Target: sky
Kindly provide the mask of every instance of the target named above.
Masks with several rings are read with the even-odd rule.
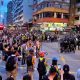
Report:
[[[4,17],[4,13],[7,12],[7,5],[9,1],[12,1],[10,0],[3,0],[4,2],[3,6],[0,5],[0,23],[2,23]],[[0,1],[1,1],[2,0],[0,0]]]
[[[7,12],[7,5],[9,1],[12,1],[10,0],[3,0],[4,2],[4,4],[1,9],[2,11],[3,12]]]

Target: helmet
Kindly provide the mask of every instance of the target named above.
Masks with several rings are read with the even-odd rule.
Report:
[[[44,52],[40,52],[39,55],[40,57],[44,57]]]

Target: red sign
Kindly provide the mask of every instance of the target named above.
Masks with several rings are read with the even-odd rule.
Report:
[[[4,29],[4,25],[0,24],[0,30],[3,30]]]

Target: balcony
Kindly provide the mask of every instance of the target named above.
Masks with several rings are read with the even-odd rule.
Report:
[[[33,23],[38,23],[47,22],[51,22],[55,23],[53,22],[62,23],[68,23],[68,19],[55,18],[42,18],[37,20],[34,22],[33,20]]]
[[[47,8],[42,9],[39,11],[33,13],[33,15],[38,14],[45,12],[58,12],[65,13],[69,13],[69,11],[65,9],[59,8],[49,7],[45,7]]]

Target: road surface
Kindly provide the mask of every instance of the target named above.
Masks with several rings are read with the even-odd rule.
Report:
[[[79,70],[80,66],[80,51],[76,50],[76,52],[74,53],[60,53],[59,48],[59,44],[56,42],[51,43],[49,42],[44,42],[43,44],[42,42],[42,46],[41,50],[44,51],[45,51],[49,54],[47,55],[46,56],[48,60],[48,63],[50,66],[51,62],[51,61],[53,57],[57,57],[59,59],[58,62],[60,64],[63,66],[65,64],[69,64],[70,68],[70,72],[75,75],[76,78],[76,72],[78,68]],[[22,80],[23,75],[26,75],[27,70],[26,69],[26,65],[22,66],[19,61],[19,66],[17,80]],[[3,79],[4,80],[6,79],[5,63],[4,62],[0,60],[0,75],[2,75]],[[37,69],[37,63],[36,63],[34,75],[34,80],[38,80],[38,73],[36,69]]]

